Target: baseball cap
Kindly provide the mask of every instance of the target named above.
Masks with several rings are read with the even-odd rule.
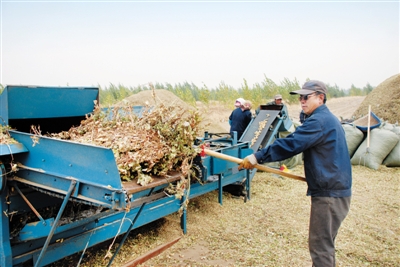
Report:
[[[319,92],[324,94],[327,95],[327,89],[324,83],[320,81],[316,80],[309,80],[311,81],[307,81],[302,87],[302,89],[290,92],[290,94],[296,94],[307,95],[315,92]]]
[[[276,95],[275,95],[274,99],[277,100],[278,99],[282,99],[282,95],[278,94]]]

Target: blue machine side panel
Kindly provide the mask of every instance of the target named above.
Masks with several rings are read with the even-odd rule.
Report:
[[[240,148],[239,158],[245,158],[245,157],[254,153],[253,149],[249,148],[242,148],[241,150]]]
[[[0,117],[2,118],[1,122],[2,126],[3,124],[8,125],[8,95],[7,90],[3,90],[3,91],[0,96]]]
[[[238,164],[236,163],[227,161],[227,160],[216,158],[213,157],[212,159],[213,163],[213,172],[214,176],[216,174],[226,173],[228,170],[238,166]],[[234,157],[238,157],[239,155],[239,147],[235,147],[233,148],[225,149],[220,151],[220,153]]]
[[[16,143],[18,144],[0,144],[0,156],[7,155],[13,155],[19,153],[28,152],[27,148],[22,144],[20,143]]]
[[[4,90],[7,90],[8,96],[8,119],[23,119],[46,118],[71,117],[81,116],[93,112],[94,108],[94,103],[93,101],[98,99],[98,88],[77,88],[55,87],[36,87],[14,86],[4,88]],[[2,111],[5,107],[1,107]]]
[[[114,155],[111,149],[61,140],[44,137],[39,138],[39,143],[33,146],[32,135],[15,131],[10,131],[11,136],[16,140],[24,145],[29,151],[29,153],[19,154],[15,156],[16,161],[20,162],[27,167],[41,169],[45,171],[59,174],[65,176],[71,176],[79,179],[80,182],[86,182],[108,186],[120,189],[122,186]]]

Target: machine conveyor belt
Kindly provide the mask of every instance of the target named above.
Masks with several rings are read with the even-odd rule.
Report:
[[[277,124],[275,120],[279,113],[279,110],[261,110],[257,116],[251,123],[248,127],[246,131],[243,135],[240,140],[243,142],[249,142],[252,149],[256,152],[259,148],[263,148],[264,143],[266,143],[271,136],[272,133],[277,131],[279,127],[276,127],[276,129],[271,129],[273,123]]]
[[[122,185],[125,190],[127,194],[131,194],[135,193],[149,189],[176,181],[181,179],[182,174],[177,172],[173,172],[165,176],[152,176],[153,180],[152,182],[148,184],[143,186],[139,184],[136,183],[138,182],[123,182]]]

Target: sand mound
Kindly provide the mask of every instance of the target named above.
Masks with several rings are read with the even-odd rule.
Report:
[[[362,117],[368,113],[368,106],[371,105],[371,111],[375,113],[381,119],[390,123],[394,123],[399,122],[400,114],[400,74],[397,74],[387,79],[377,86],[372,92],[368,94],[364,100],[360,105],[353,115],[356,118]]]
[[[210,101],[210,103],[206,105],[198,101],[196,104],[198,110],[201,112],[203,119],[204,130],[210,133],[229,133],[230,126],[228,120],[229,117],[234,107],[232,104],[232,109],[228,109],[221,105],[216,101]]]
[[[167,90],[163,89],[156,89],[153,96],[153,90],[146,90],[130,96],[117,103],[116,106],[127,104],[134,106],[147,106],[145,105],[153,106],[162,103],[167,106],[174,105],[178,105],[185,109],[193,109],[194,107],[188,104],[182,100],[177,96],[171,92]]]

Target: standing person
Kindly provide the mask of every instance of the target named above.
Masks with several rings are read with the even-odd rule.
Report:
[[[247,127],[252,118],[252,116],[250,110],[245,108],[245,100],[243,99],[236,100],[240,102],[240,107],[233,110],[230,116],[229,115],[230,127],[230,133],[233,138],[233,132],[236,131],[237,133],[237,139],[239,140],[242,135]]]
[[[235,100],[235,105],[234,103],[235,107],[235,108],[239,108],[242,104],[242,103],[246,101],[242,98],[239,98]]]
[[[283,106],[282,109],[283,110],[285,110],[287,114],[287,108],[285,104],[283,102],[282,95],[280,94],[278,94],[274,96],[274,100],[267,103],[266,102],[267,107],[269,105],[276,105]],[[258,114],[260,110],[260,108],[259,106],[256,110],[256,114]]]
[[[311,197],[311,208],[309,228],[309,250],[314,267],[335,267],[335,239],[341,224],[347,215],[350,207],[352,180],[351,164],[344,131],[339,120],[331,113],[325,104],[327,92],[325,84],[320,81],[312,80],[305,83],[301,89],[290,93],[298,94],[302,109],[308,117],[301,126],[297,127],[295,132],[284,138],[277,139],[274,143],[259,151],[246,157],[238,168],[253,169],[255,164],[259,163],[280,161],[302,152],[304,156],[304,166],[306,179],[308,186],[307,195]]]
[[[282,101],[282,95],[280,94],[278,94],[274,96],[274,100],[270,102],[269,102],[265,105],[284,105]]]
[[[235,105],[234,103],[235,108],[240,108],[240,106],[246,101],[242,98],[239,98],[235,100]],[[232,123],[231,119],[230,120],[230,117],[228,121],[230,126]]]
[[[244,108],[247,110],[251,110],[252,108],[252,102],[249,100],[245,100],[244,103]]]

